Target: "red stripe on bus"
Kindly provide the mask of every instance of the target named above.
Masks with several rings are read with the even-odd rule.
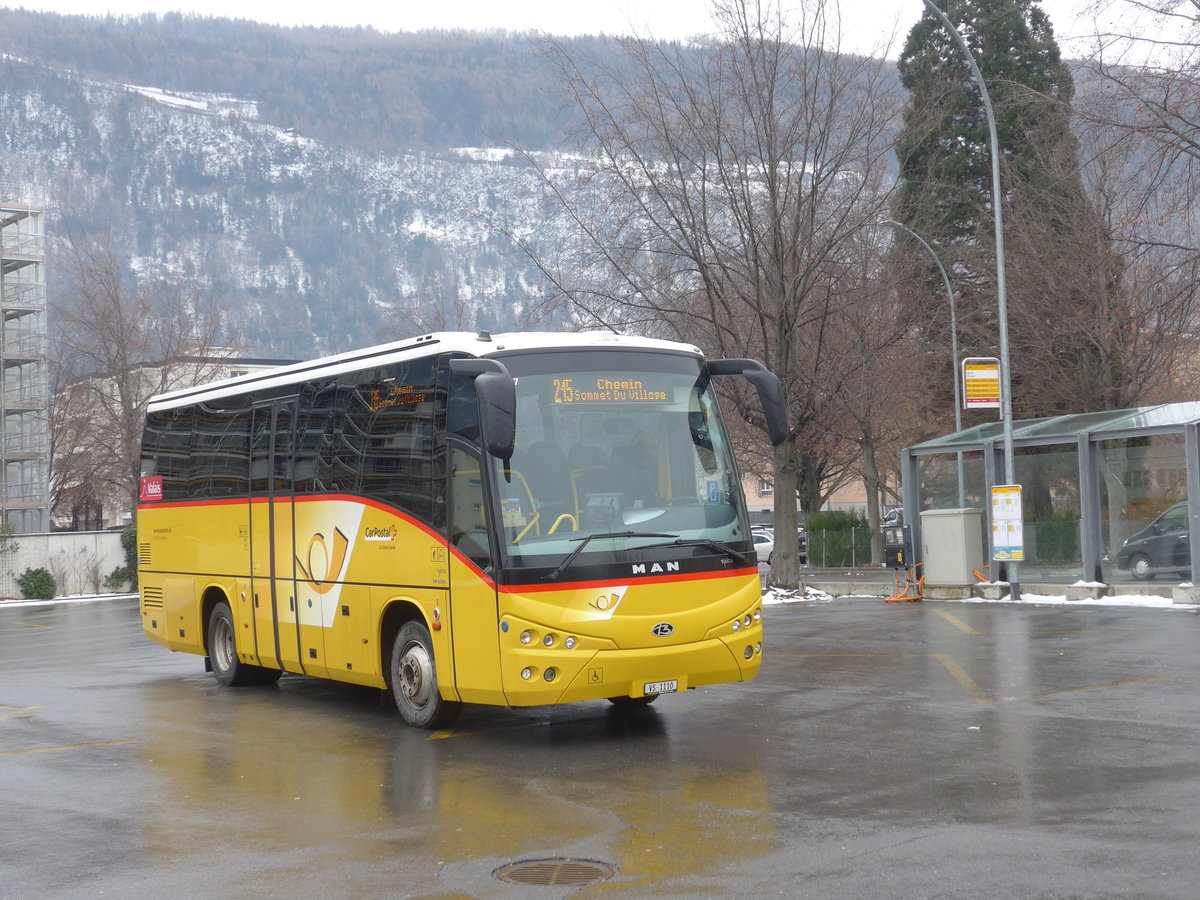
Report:
[[[447,549],[485,583],[502,593],[521,594],[600,589],[616,586],[651,585],[749,576],[759,574],[756,568],[747,568],[725,571],[674,574],[648,577],[634,575],[624,578],[617,577],[598,580],[556,583],[538,583],[511,585],[499,585],[456,547],[450,545],[444,536],[418,520],[387,504],[358,496],[338,494],[302,495],[275,501],[303,503],[334,501],[354,503],[394,515],[421,531]],[[272,501],[267,497],[238,498],[141,503],[138,509],[155,510],[246,504],[262,504]]]
[[[588,590],[618,586],[637,586],[743,577],[759,574],[755,568],[744,568],[735,570],[712,572],[684,573],[651,577],[642,577],[635,575],[624,578],[607,578],[602,580],[571,582],[556,584],[541,583],[525,585],[498,585],[498,591],[505,593],[538,593],[555,591]]]

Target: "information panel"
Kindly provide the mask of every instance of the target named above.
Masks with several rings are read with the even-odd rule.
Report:
[[[965,358],[962,364],[964,409],[1001,408],[1001,377],[999,360],[992,358]]]
[[[998,485],[991,489],[992,515],[992,537],[993,561],[1020,561],[1024,559],[1023,536],[1023,517],[1021,503],[1021,485]]]

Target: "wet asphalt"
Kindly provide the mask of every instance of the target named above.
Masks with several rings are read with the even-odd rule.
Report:
[[[1157,897],[1188,898],[1200,895],[1200,614],[1195,610],[941,603],[893,604],[859,598],[767,607],[766,658],[758,680],[666,696],[639,714],[623,715],[601,702],[527,711],[469,707],[451,731],[428,733],[403,727],[389,701],[374,691],[289,676],[270,688],[221,689],[196,657],[173,654],[141,636],[135,600],[0,609],[0,897],[580,897]],[[527,886],[505,883],[492,873],[509,862],[550,858],[602,862],[612,874],[600,884]]]

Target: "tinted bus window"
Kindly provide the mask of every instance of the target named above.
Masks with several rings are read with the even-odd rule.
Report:
[[[148,417],[143,442],[143,475],[157,475],[163,478],[162,499],[166,501],[186,500],[189,494],[190,452],[193,417],[192,409],[187,407],[159,412]]]

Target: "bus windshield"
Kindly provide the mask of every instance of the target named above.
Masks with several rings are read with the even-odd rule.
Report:
[[[503,359],[516,381],[517,434],[513,458],[506,464],[493,460],[493,477],[506,566],[510,568],[552,567],[555,576],[575,560],[593,565],[601,556],[655,548],[688,548],[687,555],[731,555],[744,564],[751,548],[745,509],[729,443],[708,378],[699,359],[685,355],[628,351],[536,352]]]

